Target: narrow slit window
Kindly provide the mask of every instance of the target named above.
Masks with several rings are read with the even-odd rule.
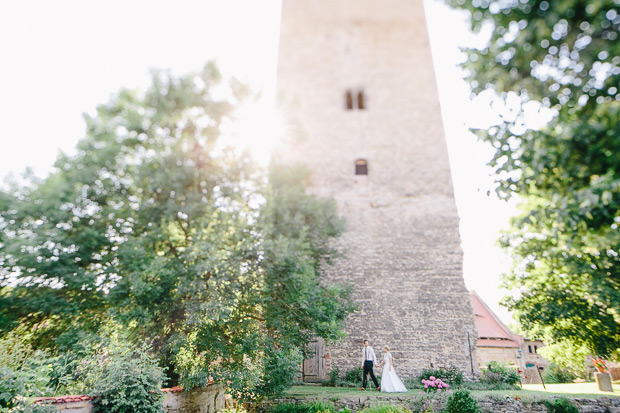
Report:
[[[357,96],[358,104],[358,109],[362,110],[365,109],[364,93],[363,91],[359,91]]]
[[[347,91],[346,94],[346,107],[348,110],[352,110],[353,108],[353,95],[351,91]]]
[[[355,175],[368,175],[368,164],[366,160],[364,159],[359,159],[355,161]]]

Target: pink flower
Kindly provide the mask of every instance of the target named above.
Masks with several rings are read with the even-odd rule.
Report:
[[[434,376],[430,376],[429,378],[432,382],[433,380],[434,382],[435,378]]]

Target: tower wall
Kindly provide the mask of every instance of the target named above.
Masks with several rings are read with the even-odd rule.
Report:
[[[285,104],[301,125],[302,137],[279,155],[285,162],[306,164],[312,172],[312,191],[318,195],[333,197],[346,220],[347,230],[338,241],[347,253],[328,270],[329,281],[351,283],[360,309],[347,319],[348,338],[342,342],[327,344],[328,365],[346,370],[359,366],[362,340],[368,338],[380,357],[381,346],[388,345],[394,355],[397,372],[402,376],[411,376],[430,366],[456,366],[469,375],[475,367],[475,343],[477,338],[471,302],[463,281],[458,219],[423,8],[421,0],[283,0],[278,69],[278,87]],[[363,90],[365,109],[346,109],[346,90],[356,93]],[[354,161],[358,159],[368,160],[368,175],[355,175]]]

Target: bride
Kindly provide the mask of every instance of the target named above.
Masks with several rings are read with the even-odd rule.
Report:
[[[381,392],[406,392],[407,390],[402,382],[397,375],[394,368],[393,363],[393,359],[388,347],[389,346],[384,346],[383,349],[384,355],[384,359],[379,365],[384,365],[384,366],[381,378]]]

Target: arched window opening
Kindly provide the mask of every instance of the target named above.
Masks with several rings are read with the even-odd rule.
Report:
[[[352,110],[353,108],[353,95],[351,91],[349,89],[346,93],[346,107],[348,110]]]
[[[358,109],[362,110],[365,109],[364,94],[364,92],[359,90],[357,98],[358,102]]]
[[[355,175],[368,175],[368,164],[366,160],[364,159],[359,159],[355,161]]]
[[[354,91],[349,89],[345,94],[345,105],[347,110],[351,110],[356,109],[362,110],[366,109],[366,99],[363,90]]]

